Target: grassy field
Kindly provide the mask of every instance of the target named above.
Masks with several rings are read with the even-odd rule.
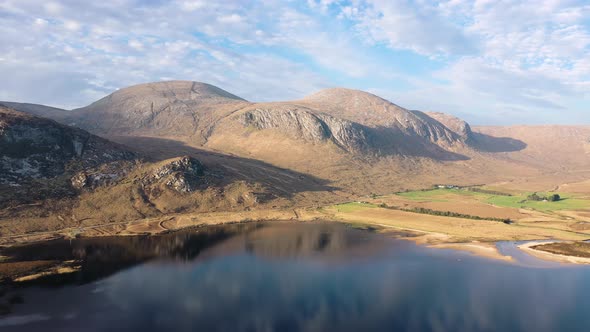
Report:
[[[584,242],[554,242],[556,243],[542,244],[533,247],[533,249],[537,249],[546,251],[551,253],[563,255],[567,255],[579,257],[590,257],[590,243]]]
[[[565,194],[560,201],[552,202],[537,201],[527,200],[527,196],[531,194],[530,192],[524,192],[510,196],[494,195],[486,193],[476,192],[460,189],[432,189],[434,190],[414,191],[399,193],[396,195],[415,201],[442,202],[452,202],[466,197],[473,198],[486,203],[501,207],[532,209],[546,212],[562,210],[573,210],[590,209],[590,200]],[[537,193],[542,196],[547,193]]]
[[[487,198],[487,202],[494,205],[507,207],[532,209],[546,212],[562,210],[571,210],[590,209],[590,200],[576,198],[569,196],[562,196],[562,200],[554,202],[536,201],[527,200],[525,195],[521,195],[517,196],[494,196]]]
[[[353,202],[348,202],[350,203],[346,203],[335,205],[334,207],[338,210],[336,211],[345,213],[349,212],[353,212],[366,209],[367,208],[375,208],[378,206],[376,205],[367,203]]]
[[[475,240],[486,242],[504,240],[562,239],[567,240],[581,240],[589,238],[590,234],[552,227],[550,225],[538,224],[531,225],[527,224],[516,224],[508,225],[497,221],[465,219],[414,213],[405,211],[381,208],[373,204],[355,203],[347,203],[325,208],[324,212],[332,215],[335,219],[350,222],[362,223],[394,229],[418,232],[422,234],[438,235],[437,241],[446,242],[469,242]]]

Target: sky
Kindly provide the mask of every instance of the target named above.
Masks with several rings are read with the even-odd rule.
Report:
[[[84,106],[120,88],[139,83],[178,79],[210,83],[250,101],[294,100],[327,87],[346,87],[371,92],[405,108],[454,114],[476,124],[590,124],[590,0],[417,0],[413,1],[391,0],[263,0],[259,1],[241,0],[208,1],[204,0],[112,0],[92,1],[0,0],[0,100],[36,103],[71,109]]]

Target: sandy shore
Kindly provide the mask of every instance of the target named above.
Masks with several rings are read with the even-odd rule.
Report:
[[[465,251],[477,256],[510,262],[514,262],[513,257],[504,255],[500,253],[500,252],[494,243],[487,243],[473,242],[471,243],[446,243],[431,245],[428,247],[443,249],[451,249],[456,250]]]

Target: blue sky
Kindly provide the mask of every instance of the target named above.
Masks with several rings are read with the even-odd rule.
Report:
[[[251,101],[293,100],[327,87],[341,86],[369,91],[406,108],[455,114],[475,124],[590,123],[590,2],[573,0],[521,1],[484,0],[408,1],[395,0],[221,1],[191,0],[164,1],[160,0],[47,1],[29,0],[0,0],[0,100],[38,103],[67,108],[81,107],[119,88],[139,83],[172,79],[194,80],[211,83]]]

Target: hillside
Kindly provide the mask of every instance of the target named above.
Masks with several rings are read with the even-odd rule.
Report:
[[[36,104],[0,101],[0,105],[12,109],[22,112],[42,117],[53,119],[59,122],[64,122],[68,115],[69,114],[66,110],[54,107]]]
[[[209,153],[202,161],[193,156],[165,157],[160,160],[146,160],[142,156],[126,147],[98,137],[78,128],[66,126],[53,121],[13,110],[2,106],[0,112],[0,234],[4,235],[56,229],[67,227],[121,222],[182,212],[200,212],[240,210],[266,204],[282,205],[289,204],[288,199],[299,190],[325,190],[321,182],[309,176],[238,158],[216,158]],[[275,174],[272,179],[257,181],[262,175],[252,176],[254,170],[269,175]],[[295,180],[298,184],[290,185]]]
[[[47,119],[37,117],[0,106],[0,207],[10,201],[28,201],[42,198],[67,196],[71,194],[68,177],[79,171],[111,163],[119,163],[119,169],[123,162],[130,162],[135,159],[136,155],[120,145],[108,141],[76,128],[68,127]]]

